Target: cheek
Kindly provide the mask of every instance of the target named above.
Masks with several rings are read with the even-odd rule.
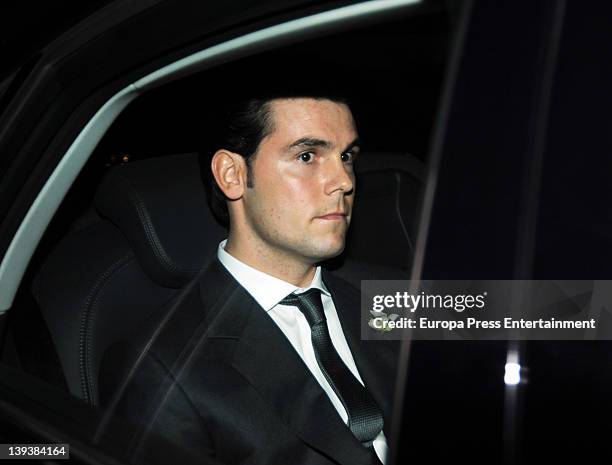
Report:
[[[290,169],[279,170],[278,174],[274,179],[270,179],[269,182],[274,184],[272,188],[275,192],[275,196],[280,202],[291,203],[310,203],[314,202],[314,197],[316,190],[316,178],[314,173],[305,171],[297,173]]]
[[[316,193],[321,190],[317,183],[314,173],[303,170],[296,172],[293,166],[287,166],[280,162],[276,164],[261,164],[258,168],[257,176],[255,180],[259,203],[256,207],[261,215],[268,215],[262,221],[275,223],[279,226],[286,225],[302,225],[310,219],[316,211],[321,208],[321,200]]]
[[[301,216],[304,220],[308,220],[319,207],[320,199],[318,199],[316,187],[312,181],[306,182],[301,179],[289,179],[285,185],[285,188],[282,194],[284,203],[288,209]]]
[[[282,183],[278,178],[265,180],[265,194],[257,196],[255,207],[259,220],[277,229],[284,229],[290,225],[295,225],[308,217],[308,206],[311,202],[299,184],[285,179]]]

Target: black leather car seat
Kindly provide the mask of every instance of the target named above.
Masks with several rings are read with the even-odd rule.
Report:
[[[360,156],[357,167],[357,188],[350,234],[348,235],[346,255],[355,261],[408,271],[412,262],[416,237],[424,171],[423,164],[415,157],[408,154],[395,154],[375,153]]]
[[[98,402],[97,379],[100,360],[107,347],[144,320],[151,313],[172,299],[197,272],[207,256],[213,253],[226,232],[213,219],[207,206],[196,153],[148,159],[115,167],[108,172],[97,190],[93,209],[82,224],[62,239],[49,256],[35,278],[33,292],[57,350],[69,391],[92,405]]]

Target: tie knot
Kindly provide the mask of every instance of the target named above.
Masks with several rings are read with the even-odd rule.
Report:
[[[289,305],[296,306],[304,315],[311,328],[312,327],[326,320],[322,304],[320,290],[312,288],[305,292],[298,294],[293,293],[284,298],[280,303],[284,305]]]

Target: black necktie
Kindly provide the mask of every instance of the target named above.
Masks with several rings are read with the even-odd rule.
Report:
[[[357,439],[369,448],[373,441],[383,428],[383,417],[380,409],[374,400],[362,384],[355,378],[336,351],[332,343],[323,309],[320,293],[318,289],[313,288],[301,294],[291,294],[282,300],[280,304],[296,306],[303,313],[311,328],[311,339],[318,364],[328,382],[346,409],[348,416],[348,426]]]

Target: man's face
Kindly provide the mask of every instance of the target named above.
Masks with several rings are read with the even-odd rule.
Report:
[[[263,139],[252,163],[253,187],[246,190],[243,199],[245,223],[253,240],[253,246],[261,248],[255,252],[296,259],[304,263],[314,263],[338,255],[344,248],[346,233],[350,222],[355,190],[355,180],[353,162],[359,149],[354,122],[350,110],[346,105],[322,99],[297,98],[274,100],[270,102],[273,125],[273,132]]]

